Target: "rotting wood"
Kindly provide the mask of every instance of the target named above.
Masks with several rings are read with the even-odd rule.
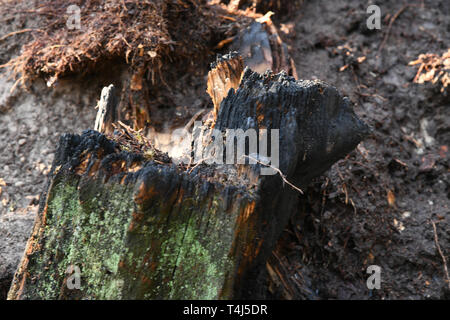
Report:
[[[8,299],[212,299],[259,298],[262,286],[262,271],[281,233],[298,204],[300,193],[285,184],[279,175],[260,175],[264,166],[259,162],[252,164],[199,164],[192,169],[162,160],[158,154],[146,154],[135,147],[130,151],[123,143],[113,141],[93,130],[77,135],[67,134],[61,137],[46,190],[42,193],[39,213],[22,261],[15,275]],[[245,68],[238,88],[230,90],[220,104],[215,122],[201,130],[213,127],[227,136],[227,129],[279,129],[279,170],[297,187],[304,189],[310,181],[352,150],[368,132],[367,126],[356,117],[347,98],[343,98],[335,88],[320,81],[297,81],[283,72],[278,74],[267,72],[262,75]],[[73,276],[74,265],[80,269],[81,288],[69,289]]]

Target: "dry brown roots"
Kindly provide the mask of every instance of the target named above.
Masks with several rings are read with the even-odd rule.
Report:
[[[51,84],[61,77],[72,74],[85,74],[93,71],[99,63],[113,59],[122,59],[140,76],[155,81],[156,76],[161,76],[166,65],[175,65],[190,67],[186,61],[199,61],[212,54],[212,49],[222,40],[228,37],[249,20],[242,11],[231,12],[223,5],[209,5],[206,0],[120,0],[76,0],[69,2],[61,0],[44,0],[38,2],[35,9],[17,11],[17,2],[3,1],[0,7],[1,14],[6,17],[24,13],[31,18],[40,17],[39,28],[19,30],[0,37],[0,42],[19,33],[32,32],[34,39],[23,45],[22,53],[2,66],[12,68],[14,74],[23,84],[38,77],[45,77]],[[76,5],[80,10],[80,29],[68,28],[67,22],[74,18],[75,11],[68,11],[69,5]],[[139,86],[140,79],[135,79],[135,85]]]

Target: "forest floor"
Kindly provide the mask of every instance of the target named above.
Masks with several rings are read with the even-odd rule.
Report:
[[[449,299],[450,292],[444,268],[450,254],[450,180],[448,147],[450,143],[449,89],[442,91],[438,83],[415,84],[417,66],[407,65],[421,54],[434,53],[441,55],[450,47],[450,3],[444,0],[418,1],[406,5],[398,1],[374,1],[381,7],[382,21],[380,30],[367,30],[366,1],[338,1],[315,0],[304,2],[297,11],[273,19],[289,49],[300,79],[320,79],[334,86],[354,102],[356,114],[373,128],[373,134],[359,145],[357,149],[310,185],[268,264],[268,285],[266,297],[277,299]],[[18,89],[10,93],[14,83],[4,68],[0,70],[0,299],[4,298],[13,274],[22,254],[36,214],[39,194],[43,190],[60,134],[67,132],[79,133],[93,127],[96,113],[95,106],[102,87],[117,75],[112,68],[83,78],[62,80],[55,88],[48,88],[43,80],[36,80],[28,90]],[[1,41],[0,66],[19,53],[22,44],[31,38],[30,34],[22,33]],[[31,28],[35,22],[20,14],[11,22],[0,27],[0,36],[20,29]],[[370,275],[366,271],[371,264],[381,267],[381,288],[369,290],[365,282]]]
[[[380,6],[384,19],[380,30],[368,31],[366,25],[366,4],[361,1],[318,1],[306,1],[298,12],[283,23],[289,32],[283,39],[288,42],[300,79],[321,79],[334,85],[354,102],[356,113],[373,128],[373,135],[361,143],[347,158],[340,161],[311,185],[301,207],[283,236],[271,260],[278,285],[273,286],[274,297],[316,299],[438,299],[449,298],[443,259],[436,247],[435,236],[447,260],[450,254],[449,159],[448,147],[450,142],[450,100],[448,92],[441,93],[439,85],[413,83],[418,68],[407,65],[422,53],[443,53],[450,47],[450,3],[445,1],[426,1],[407,6],[398,1],[375,2]],[[370,275],[366,271],[369,265],[381,266],[381,289],[369,291],[365,282]],[[365,57],[364,62],[351,64],[357,57]],[[435,234],[432,222],[437,226]]]

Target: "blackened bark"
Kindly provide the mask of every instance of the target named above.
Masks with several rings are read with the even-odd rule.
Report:
[[[87,131],[82,136],[66,135],[61,138],[47,189],[43,192],[38,216],[24,256],[9,293],[9,299],[214,299],[259,298],[261,286],[260,279],[266,262],[289,218],[295,210],[301,193],[285,181],[304,189],[312,178],[320,174],[353,149],[368,132],[368,127],[355,116],[348,99],[342,97],[336,89],[320,81],[297,81],[285,73],[260,75],[246,68],[237,88],[232,87],[219,104],[215,121],[200,130],[217,129],[225,139],[230,138],[228,129],[256,130],[261,137],[263,129],[268,130],[271,154],[261,155],[261,146],[255,154],[247,154],[247,162],[258,159],[254,164],[201,164],[191,167],[167,163],[149,152],[132,152],[95,131]],[[72,288],[73,274],[66,270],[78,265],[81,273],[81,288]],[[273,145],[279,143],[279,164],[274,159]],[[277,168],[272,175],[261,175],[270,166]],[[279,130],[279,140],[270,140],[274,133],[269,130]]]

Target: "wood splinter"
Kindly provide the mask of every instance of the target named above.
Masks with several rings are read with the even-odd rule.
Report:
[[[213,112],[214,120],[216,120],[221,101],[228,95],[230,89],[237,89],[241,81],[244,65],[242,57],[236,52],[233,52],[226,55],[217,57],[217,61],[211,64],[212,69],[208,74],[207,87],[207,91],[213,102],[214,108]]]
[[[102,90],[100,99],[97,105],[98,109],[95,122],[94,129],[95,130],[101,133],[108,134],[112,133],[114,129],[112,125],[117,119],[117,106],[118,102],[117,98],[115,94],[115,88],[113,84],[112,84],[107,87],[104,87]]]

